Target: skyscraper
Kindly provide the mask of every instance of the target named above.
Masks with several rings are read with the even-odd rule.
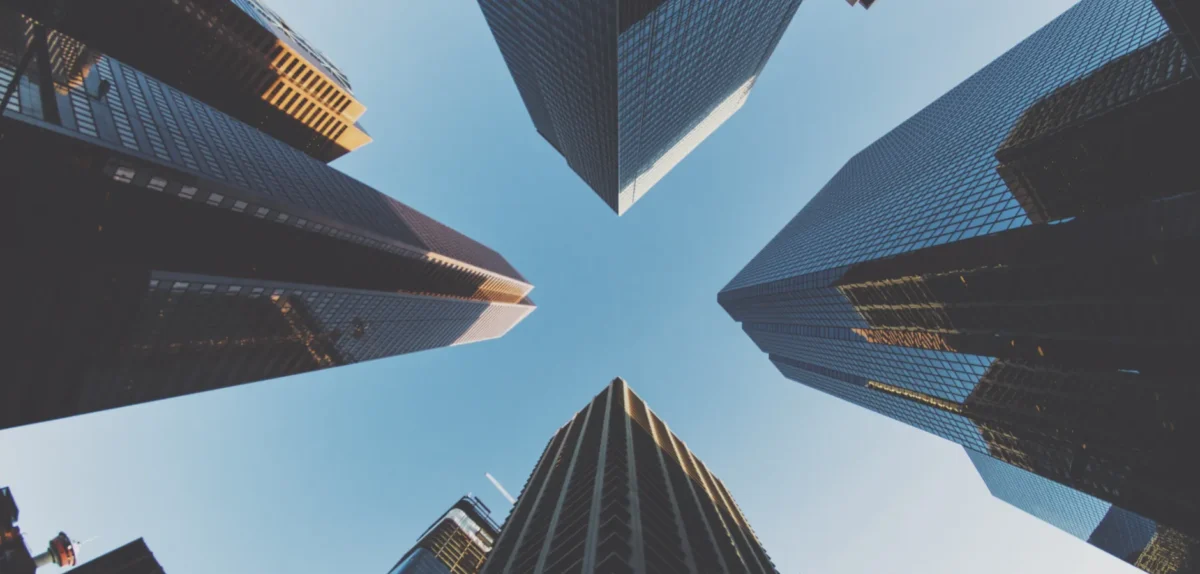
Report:
[[[6,276],[0,308],[14,337],[4,346],[6,372],[0,390],[0,429],[340,365],[502,336],[535,308],[527,296],[532,287],[501,255],[358,181],[140,71],[19,14],[5,10],[0,15],[0,87],[16,86],[0,124],[0,159],[10,220],[1,229]]]
[[[344,73],[260,0],[113,0],[102,2],[91,0],[0,0],[30,17],[47,22],[61,32],[168,85],[319,160],[329,161],[372,141],[357,122],[367,108],[354,97],[349,81]]]
[[[532,0],[521,2],[478,0],[537,131],[565,158],[569,166],[618,214],[622,214],[742,106],[802,0],[732,0],[718,3],[698,0],[590,0],[582,1]]]
[[[653,574],[671,572],[775,573],[775,568],[727,488],[619,377],[554,434],[529,478],[484,568],[483,574],[513,574],[610,573]]]
[[[72,570],[73,574],[164,574],[164,570],[146,544],[143,539],[140,538],[119,548],[83,564]]]
[[[992,495],[1142,570],[1156,574],[1184,574],[1196,571],[1194,561],[1200,554],[1196,541],[1176,530],[1018,467],[968,449],[967,453]]]
[[[461,499],[444,515],[430,526],[417,542],[388,573],[391,574],[477,574],[481,569],[488,554],[493,547],[500,528],[491,520],[489,509],[476,498],[468,496]]]
[[[75,566],[77,562],[76,550],[79,544],[70,539],[64,532],[50,540],[47,550],[34,557],[27,547],[25,538],[17,524],[19,513],[15,500],[9,488],[3,486],[0,490],[0,574],[31,574]],[[142,539],[139,539],[70,570],[77,574],[163,574],[163,570]]]
[[[1192,536],[1200,535],[1200,475],[1192,461],[1200,440],[1195,414],[1200,404],[1190,359],[1200,347],[1191,325],[1200,315],[1190,278],[1200,259],[1200,177],[1188,145],[1200,124],[1197,85],[1184,53],[1149,0],[1084,0],[854,157],[720,293],[717,300],[786,377],[959,443]]]

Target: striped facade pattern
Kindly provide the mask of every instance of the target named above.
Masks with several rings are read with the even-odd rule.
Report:
[[[622,379],[617,378],[553,436],[525,486],[482,573],[486,574],[703,573],[775,573],[775,567],[723,482],[715,476]]]

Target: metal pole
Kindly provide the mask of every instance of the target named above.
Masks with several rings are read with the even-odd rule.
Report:
[[[30,63],[35,50],[30,45],[26,50],[19,64],[14,73],[14,77],[5,91],[2,101],[0,101],[0,116],[6,111],[10,100]]]

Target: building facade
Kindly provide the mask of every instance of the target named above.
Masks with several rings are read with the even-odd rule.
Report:
[[[487,556],[494,546],[500,528],[491,519],[489,510],[479,499],[468,496],[461,499],[443,516],[429,527],[416,543],[389,572],[389,574],[476,574],[480,572]]]
[[[718,301],[786,377],[953,441],[1195,537],[1200,535],[1200,476],[1191,461],[1200,439],[1194,414],[1200,406],[1200,389],[1193,385],[1189,358],[1200,346],[1190,324],[1200,316],[1189,279],[1200,257],[1200,176],[1185,144],[1200,125],[1200,95],[1184,51],[1150,0],[1084,0],[851,159],[813,199],[719,294]]]
[[[1185,574],[1197,571],[1193,560],[1200,555],[1196,540],[1172,528],[1164,525],[1018,467],[968,449],[967,454],[989,490],[994,496],[1142,570],[1155,574]]]
[[[372,141],[358,122],[367,108],[354,97],[346,75],[260,0],[181,0],[173,3],[154,0],[125,0],[102,2],[87,0],[1,0],[0,5],[6,5],[39,21],[188,95],[321,161],[331,161]]]
[[[76,574],[165,574],[164,570],[146,544],[143,539],[140,538],[121,547],[81,565],[70,571]]]
[[[4,227],[4,259],[14,281],[4,283],[4,315],[20,337],[5,348],[6,382],[0,389],[0,429],[329,367],[500,337],[535,308],[527,297],[533,287],[498,253],[250,126],[122,62],[7,9],[0,16],[0,87],[15,86],[0,126],[0,164],[7,175],[5,195],[12,221]],[[58,65],[58,55],[90,54],[80,64]]]
[[[619,215],[625,211],[742,106],[800,4],[800,0],[735,0],[717,3],[694,0],[575,1],[535,0],[517,3],[498,0],[478,0],[536,129],[566,160],[569,166]]]
[[[529,478],[484,568],[483,574],[633,573],[638,574],[673,572],[776,573],[773,564],[728,490],[622,379],[617,379],[554,434]]]

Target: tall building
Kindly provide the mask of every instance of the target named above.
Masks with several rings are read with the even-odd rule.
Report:
[[[569,166],[618,214],[622,214],[742,106],[802,0],[732,0],[718,3],[699,0],[589,0],[581,2],[478,0],[537,131],[565,158]]]
[[[445,514],[425,531],[417,542],[388,573],[391,574],[476,574],[480,572],[485,560],[495,543],[500,528],[491,520],[489,509],[478,499],[468,496],[461,499]]]
[[[331,161],[372,141],[358,122],[367,108],[352,95],[350,82],[342,71],[259,0],[185,0],[166,2],[158,0],[0,0],[0,5],[7,5],[55,29],[176,89],[321,161]]]
[[[0,429],[319,369],[502,336],[535,308],[527,297],[532,287],[501,255],[319,161],[114,58],[98,53],[76,64],[60,67],[56,55],[88,54],[89,46],[9,10],[0,11],[0,87],[14,86],[0,126],[0,171],[5,174],[6,225],[0,226],[6,277],[0,307],[14,340],[4,346],[5,384],[0,387]],[[60,83],[53,70],[78,71],[76,80]]]
[[[776,573],[773,564],[727,489],[623,380],[618,378],[554,434],[529,478],[484,568],[483,574],[633,573],[638,574],[677,572]]]
[[[79,566],[70,572],[74,574],[164,574],[164,570],[146,544],[143,539],[140,538],[119,548]]]
[[[62,533],[50,540],[47,550],[37,556],[32,555],[17,523],[20,514],[14,498],[8,486],[0,489],[0,574],[31,574],[75,566],[77,562],[76,549],[81,544],[70,539],[66,534]],[[75,568],[70,571],[77,574],[163,574],[163,570],[141,538],[120,548]]]
[[[854,157],[719,294],[718,301],[786,377],[953,441],[1195,537],[1200,535],[1200,468],[1191,463],[1200,441],[1200,393],[1189,357],[1200,351],[1200,339],[1191,326],[1200,316],[1190,277],[1200,260],[1200,176],[1187,143],[1200,127],[1200,93],[1183,51],[1150,0],[1084,0]]]
[[[1195,560],[1200,557],[1200,548],[1195,540],[1168,526],[1158,524],[1151,520],[1018,467],[968,449],[967,453],[991,493],[996,497],[1142,570],[1156,574],[1183,574],[1197,571]]]

